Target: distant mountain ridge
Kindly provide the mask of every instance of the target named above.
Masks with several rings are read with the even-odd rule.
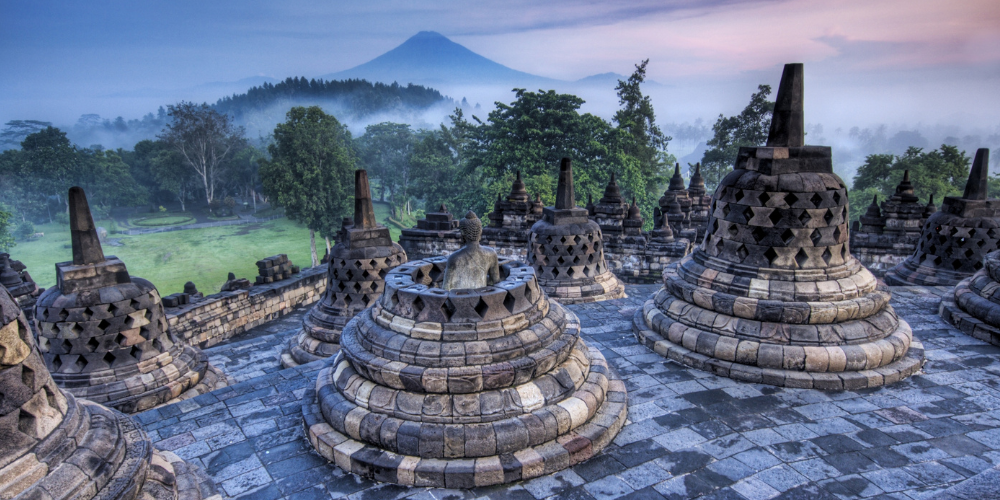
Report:
[[[364,79],[375,82],[430,85],[439,86],[443,84],[453,85],[474,84],[534,86],[547,86],[572,84],[595,85],[617,84],[617,80],[628,78],[615,73],[605,73],[594,75],[572,82],[543,77],[510,68],[480,55],[436,32],[421,31],[393,49],[365,63],[346,70],[324,75],[320,78],[336,80],[349,79]]]

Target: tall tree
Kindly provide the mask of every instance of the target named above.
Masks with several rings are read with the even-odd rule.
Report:
[[[22,142],[22,150],[24,166],[24,172],[40,182],[35,183],[38,192],[55,198],[63,204],[67,214],[69,209],[68,200],[65,195],[70,187],[76,183],[80,177],[78,167],[78,151],[72,146],[65,133],[55,127],[48,127],[43,130],[29,135]]]
[[[210,206],[215,198],[215,191],[220,182],[224,164],[244,136],[244,128],[234,126],[229,116],[216,111],[206,104],[197,105],[183,100],[180,104],[168,106],[168,113],[171,119],[159,137],[173,147],[184,159],[186,165],[193,169],[202,182],[207,202]]]
[[[4,205],[0,204],[0,252],[8,252],[16,244],[13,234],[13,218],[12,214]]]
[[[722,179],[734,166],[740,147],[762,146],[766,143],[771,118],[774,108],[774,102],[766,100],[772,91],[770,85],[758,85],[758,92],[752,94],[749,104],[737,116],[727,117],[720,114],[713,128],[714,136],[706,144],[710,147],[703,155],[701,172],[710,191],[714,189]]]
[[[243,197],[251,199],[255,210],[256,208],[257,192],[260,181],[259,170],[260,161],[266,157],[266,146],[257,147],[249,141],[244,141],[233,156],[229,166],[229,180],[233,189]]]
[[[386,194],[394,212],[405,208],[408,211],[411,194],[410,188],[411,172],[410,157],[413,152],[416,137],[408,124],[384,122],[367,126],[364,135],[356,141],[359,159],[372,177],[378,180],[382,199],[386,201]]]
[[[283,208],[289,218],[306,226],[310,230],[311,250],[313,267],[319,262],[315,244],[315,232],[330,238],[336,233],[344,216],[350,215],[353,204],[353,172],[356,161],[351,146],[351,133],[334,116],[326,114],[319,106],[290,108],[286,116],[286,121],[277,125],[274,131],[274,142],[268,148],[271,160],[261,160],[260,174],[264,192]]]
[[[584,100],[576,96],[549,91],[529,92],[523,89],[514,89],[516,100],[510,104],[496,103],[496,109],[489,114],[488,121],[470,129],[465,161],[467,171],[478,176],[477,202],[473,209],[485,212],[499,194],[507,194],[516,171],[520,171],[529,193],[540,193],[544,203],[554,203],[552,188],[556,183],[558,166],[562,157],[573,158],[576,193],[601,194],[612,172],[616,172],[619,182],[628,194],[636,194],[645,190],[645,181],[641,177],[637,163],[622,163],[626,156],[614,154],[616,131],[609,123],[594,115],[578,112]]]
[[[640,86],[645,81],[648,58],[635,66],[635,72],[626,80],[619,80],[616,89],[621,108],[616,112],[613,119],[619,129],[625,133],[621,144],[622,152],[637,160],[642,178],[646,180],[646,190],[648,195],[655,195],[659,187],[665,181],[664,170],[666,150],[671,137],[664,134],[655,122],[655,113],[649,96],[643,95]]]
[[[39,132],[53,125],[49,122],[33,120],[11,120],[6,123],[2,131],[0,131],[0,150],[4,149],[17,147],[27,136]]]

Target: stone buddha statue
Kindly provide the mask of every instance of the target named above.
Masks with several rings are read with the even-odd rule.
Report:
[[[481,246],[479,242],[482,234],[482,224],[474,212],[469,211],[459,223],[459,227],[463,242],[463,246],[448,257],[443,283],[443,288],[447,290],[458,289],[471,289],[480,288],[498,283],[500,279],[498,256],[492,248]]]

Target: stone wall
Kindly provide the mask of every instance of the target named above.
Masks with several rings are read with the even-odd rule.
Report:
[[[901,263],[915,251],[916,245],[912,238],[898,237],[891,235],[880,234],[850,233],[851,253],[867,268],[877,277],[883,277],[888,270]]]
[[[261,325],[288,314],[299,307],[309,305],[320,299],[327,285],[327,264],[304,270],[290,278],[268,284],[256,285],[247,290],[223,292],[207,296],[197,302],[166,310],[168,321],[171,329],[180,339],[203,348],[212,346],[239,335],[251,328]]]
[[[408,260],[417,260],[436,256],[447,255],[461,248],[461,237],[458,230],[450,231],[434,231],[412,228],[403,230],[398,242],[407,255]]]
[[[686,239],[678,239],[667,244],[647,243],[644,237],[627,237],[605,241],[604,255],[609,269],[621,280],[627,283],[652,284],[662,283],[662,272],[670,264],[678,261],[691,251],[690,242]]]

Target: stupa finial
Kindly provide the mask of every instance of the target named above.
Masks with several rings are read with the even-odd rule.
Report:
[[[767,147],[800,147],[804,145],[803,85],[803,63],[791,63],[785,65],[778,90],[767,141]]]
[[[575,196],[574,192],[572,168],[570,158],[562,158],[560,168],[557,189],[557,195],[555,209],[570,209],[575,207]]]
[[[373,207],[367,173],[365,169],[359,169],[355,171],[355,194],[354,229],[364,229],[377,227],[377,223]]]
[[[979,200],[985,200],[987,197],[989,149],[985,148],[981,148],[977,150],[963,196],[964,199]]]
[[[70,187],[69,192],[69,204],[71,237],[73,260],[74,265],[96,264],[105,261],[104,255],[84,190],[79,187]]]

